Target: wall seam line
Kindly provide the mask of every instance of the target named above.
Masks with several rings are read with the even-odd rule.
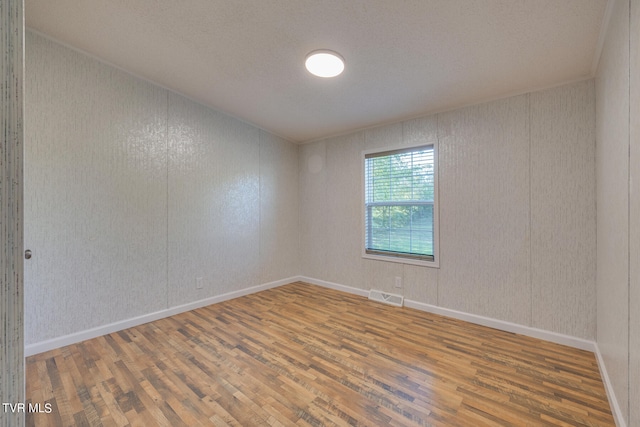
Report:
[[[528,132],[529,164],[529,207],[528,211],[529,217],[529,279],[530,301],[530,325],[534,327],[533,306],[533,259],[532,242],[533,232],[532,209],[532,153],[532,135],[531,131],[532,125],[531,98],[530,92],[527,96],[528,116]]]
[[[437,202],[438,216],[438,236],[440,235],[441,224],[440,217],[441,219],[440,210],[441,203],[440,182],[441,182],[439,176],[441,168],[440,167],[440,154],[441,150],[440,139],[440,114],[436,114],[436,142],[437,146],[436,155],[437,153],[436,166],[438,175],[437,178],[438,188],[436,189],[438,198]],[[439,290],[440,286],[440,273],[439,275],[440,267],[436,271],[436,305],[440,306]],[[442,257],[442,251],[440,238],[438,237],[438,265],[440,265]]]
[[[596,75],[593,79],[592,87],[593,93],[593,138],[593,169],[594,179],[593,184],[594,204],[594,212],[595,210],[594,221],[595,234],[594,238],[596,263],[595,261],[594,274],[595,298],[595,317],[594,340],[597,346],[598,340],[598,167],[597,163],[598,141],[598,116]]]
[[[258,144],[258,273],[258,282],[262,281],[263,273],[263,266],[262,241],[262,172],[262,132],[259,128],[258,132],[258,136],[257,140]]]
[[[165,132],[165,145],[166,167],[166,232],[165,236],[166,242],[166,286],[165,290],[166,296],[166,308],[169,308],[169,292],[170,284],[169,273],[170,269],[169,264],[170,262],[169,257],[170,253],[169,246],[170,239],[169,238],[169,198],[170,162],[170,158],[169,147],[170,143],[169,130],[169,105],[170,95],[169,91],[166,91]]]
[[[631,166],[631,107],[632,101],[631,96],[632,92],[631,89],[632,75],[631,71],[632,63],[631,34],[632,13],[631,0],[628,0],[627,4],[628,8],[628,59],[629,63],[628,68],[628,113],[627,117],[628,121],[628,125],[627,180],[627,255],[628,259],[627,272],[627,424],[631,422],[631,346],[631,263]]]

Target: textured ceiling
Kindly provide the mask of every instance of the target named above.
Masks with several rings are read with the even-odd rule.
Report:
[[[607,0],[233,0],[25,0],[26,26],[211,107],[228,113],[292,141],[304,141],[541,88],[589,77],[596,57]],[[311,76],[303,67],[305,55],[315,49],[333,49],[345,57],[346,69],[342,76],[327,80]]]

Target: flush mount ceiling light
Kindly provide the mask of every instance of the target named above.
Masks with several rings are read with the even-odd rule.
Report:
[[[305,61],[305,66],[308,71],[315,76],[327,78],[337,76],[343,72],[344,68],[344,60],[338,53],[328,50],[317,50],[308,54]]]

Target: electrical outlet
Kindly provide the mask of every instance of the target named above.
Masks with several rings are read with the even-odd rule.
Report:
[[[196,289],[202,289],[203,287],[203,278],[201,277],[196,277]]]
[[[400,276],[396,276],[395,279],[395,288],[402,288],[402,278]]]

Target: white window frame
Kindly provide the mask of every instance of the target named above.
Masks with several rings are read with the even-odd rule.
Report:
[[[390,147],[383,147],[362,151],[361,156],[361,208],[360,213],[362,220],[361,240],[362,258],[390,262],[439,268],[439,227],[438,174],[438,143],[435,141],[412,145],[402,145]],[[399,254],[394,254],[384,255],[367,253],[366,248],[367,240],[366,219],[366,195],[365,168],[366,156],[370,154],[381,153],[403,149],[410,149],[424,147],[427,146],[433,146],[434,154],[434,175],[433,240],[433,260],[429,260],[413,258],[409,256],[405,257]]]

